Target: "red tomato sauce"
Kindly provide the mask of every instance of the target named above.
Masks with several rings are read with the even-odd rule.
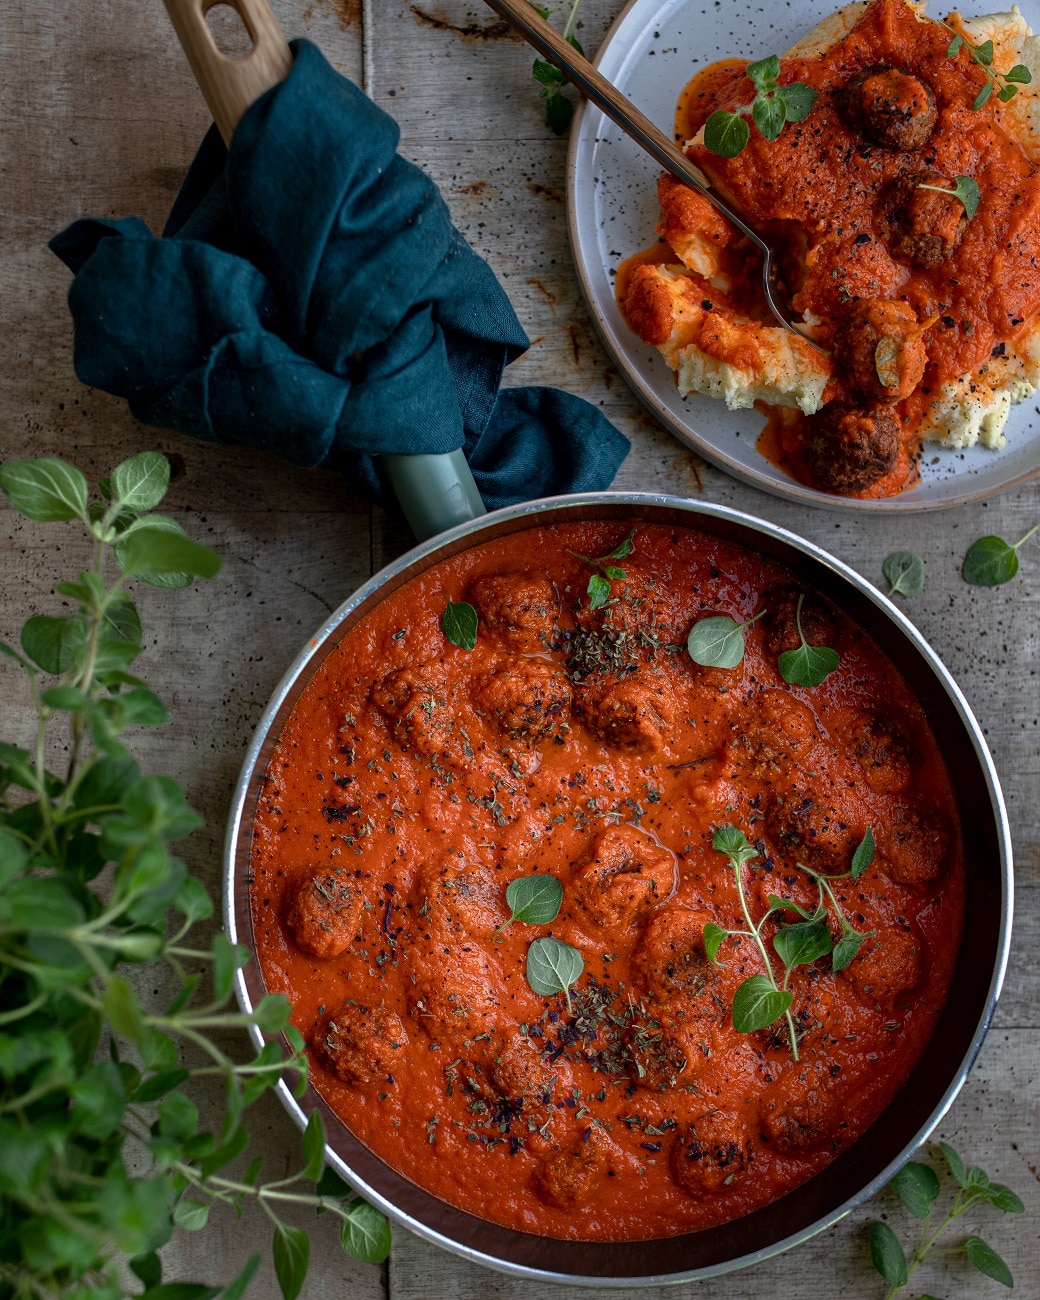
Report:
[[[867,633],[778,564],[695,531],[639,524],[603,607],[590,609],[588,556],[607,556],[625,536],[626,527],[608,523],[546,527],[481,545],[440,563],[389,596],[343,636],[306,686],[275,745],[254,822],[252,920],[265,985],[292,998],[294,1023],[308,1041],[314,1085],[356,1136],[391,1166],[443,1200],[501,1225],[566,1240],[636,1240],[704,1229],[747,1213],[803,1183],[867,1130],[906,1079],[929,1039],[953,972],[963,919],[963,858],[950,782],[921,708]],[[760,923],[774,895],[813,914],[819,889],[801,863],[825,878],[850,927],[866,937],[844,970],[829,955],[792,969],[788,984],[798,1061],[785,1018],[753,1032],[737,1032],[730,1015],[736,988],[765,968],[754,939],[732,934]],[[733,669],[698,667],[685,647],[695,621],[724,614],[747,625],[745,658]],[[535,993],[525,974],[530,943],[551,936],[579,950],[585,967],[568,995]],[[507,885],[540,874],[562,884],[563,907],[549,924],[508,923]],[[778,671],[778,655],[797,646],[798,603],[805,638],[838,652],[839,666],[817,687],[790,686]],[[448,602],[469,602],[479,616],[474,649],[451,645],[440,624]],[[758,852],[737,875],[711,840],[721,826],[737,826]],[[771,942],[790,913],[774,913],[761,929],[778,981],[784,974]],[[869,830],[877,853],[857,880],[848,871]],[[731,931],[710,961],[704,926]],[[836,943],[844,929],[829,902],[826,922]]]

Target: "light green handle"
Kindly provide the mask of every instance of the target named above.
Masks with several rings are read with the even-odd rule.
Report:
[[[485,514],[486,510],[478,491],[462,448],[448,454],[385,455],[380,458],[388,479],[410,527],[420,542],[454,526]]]

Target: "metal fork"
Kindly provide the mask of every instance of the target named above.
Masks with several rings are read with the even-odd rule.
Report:
[[[527,0],[485,0],[489,7],[510,23],[542,56],[555,65],[580,92],[641,146],[668,172],[704,196],[761,251],[764,294],[770,310],[779,323],[805,341],[823,351],[804,331],[808,328],[790,310],[771,246],[710,184],[703,172],[689,161],[679,148],[549,24]]]

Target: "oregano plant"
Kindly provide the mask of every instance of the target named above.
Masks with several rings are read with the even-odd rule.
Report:
[[[703,143],[709,151],[723,158],[737,157],[746,146],[750,137],[750,130],[746,117],[750,115],[760,135],[770,143],[778,138],[787,122],[801,122],[807,117],[815,102],[818,92],[801,82],[779,85],[780,61],[778,56],[772,55],[747,66],[746,73],[755,89],[755,96],[751,103],[734,111],[718,110],[710,115],[704,125]]]
[[[260,1156],[239,1173],[228,1169],[250,1146],[246,1117],[252,1103],[289,1073],[298,1096],[307,1083],[304,1044],[282,996],[265,996],[249,1015],[234,1009],[231,986],[250,954],[207,925],[213,900],[171,847],[203,823],[169,776],[143,773],[125,740],[126,731],[163,725],[169,716],[160,698],[130,669],[144,642],[131,582],[175,589],[217,574],[220,559],[156,511],[169,486],[169,463],[148,451],[120,463],[94,497],[78,469],[55,457],[8,461],[0,467],[0,485],[12,506],[33,521],[81,524],[94,546],[90,566],[56,588],[72,612],[34,615],[22,627],[18,645],[0,641],[0,652],[18,666],[35,721],[27,736],[0,741],[0,1295],[16,1300],[60,1296],[65,1300],[241,1298],[260,1261],[253,1254],[230,1281],[214,1286],[164,1282],[159,1250],[176,1230],[203,1230],[214,1206],[259,1202],[272,1224],[274,1268],[285,1300],[300,1294],[310,1254],[307,1233],[282,1218],[286,1207],[303,1205],[338,1216],[344,1249],[362,1259],[383,1259],[390,1246],[385,1218],[323,1166],[325,1140],[320,1115],[312,1115],[304,1135],[301,1169],[265,1180]],[[197,1084],[213,1074],[224,1081],[224,1108],[211,1128],[200,1122]],[[232,1058],[221,1044],[229,1029],[241,1032],[242,1052]],[[244,1029],[260,1029],[267,1041],[251,1053]],[[174,993],[161,1001],[140,991],[173,983]]]
[[[597,557],[589,557],[573,551],[567,552],[592,568],[595,572],[590,576],[587,586],[589,608],[594,610],[604,607],[611,598],[611,582],[625,579],[626,571],[612,561],[628,558],[634,547],[634,528],[617,545],[604,555]]]
[[[703,927],[704,950],[709,960],[722,966],[719,953],[726,941],[748,939],[756,950],[762,970],[744,979],[735,992],[730,1016],[737,1032],[751,1033],[784,1019],[794,1061],[799,1059],[798,1037],[791,1009],[794,997],[788,985],[794,971],[830,955],[832,970],[842,971],[856,956],[864,939],[871,936],[856,931],[846,916],[833,889],[832,882],[846,877],[857,881],[872,863],[876,847],[870,827],[854,852],[848,872],[824,877],[798,862],[797,867],[815,882],[818,892],[816,906],[807,910],[794,901],[769,893],[767,910],[757,921],[753,919],[745,877],[745,867],[761,854],[738,827],[727,824],[716,829],[711,846],[729,859],[745,928],[729,930],[712,922]],[[766,940],[766,923],[783,914],[794,914],[800,919],[780,925],[772,936],[772,955]],[[839,929],[839,940],[834,942],[828,913],[833,909]],[[775,958],[781,966],[778,974]]]
[[[939,1146],[947,1171],[956,1189],[946,1214],[935,1222],[933,1211],[942,1193],[942,1182],[932,1166],[919,1161],[911,1161],[901,1169],[889,1185],[907,1211],[922,1224],[919,1238],[909,1257],[894,1229],[884,1220],[873,1221],[870,1230],[870,1254],[874,1267],[890,1286],[884,1300],[892,1300],[908,1283],[920,1266],[937,1259],[961,1255],[979,1273],[1009,1288],[1015,1286],[1011,1271],[997,1252],[978,1235],[972,1234],[955,1246],[937,1244],[939,1240],[962,1214],[979,1207],[989,1206],[1003,1213],[1023,1213],[1025,1208],[1018,1195],[1005,1185],[995,1182],[978,1166],[968,1166],[952,1146],[942,1141]]]

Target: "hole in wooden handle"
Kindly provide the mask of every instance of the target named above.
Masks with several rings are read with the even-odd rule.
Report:
[[[254,34],[250,30],[244,17],[234,0],[213,0],[205,9],[205,21],[217,50],[224,56],[231,59],[245,59],[255,48]]]

